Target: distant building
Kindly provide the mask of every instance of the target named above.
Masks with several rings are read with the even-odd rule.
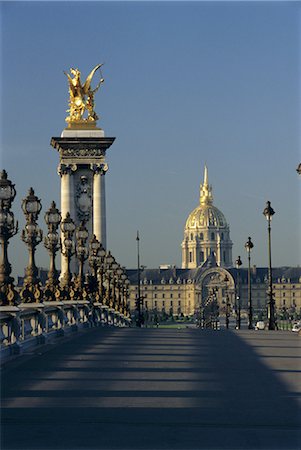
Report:
[[[202,304],[214,293],[219,304],[221,314],[225,311],[226,295],[228,295],[231,305],[234,306],[237,293],[237,268],[222,268],[214,264],[214,257],[207,266],[194,269],[180,269],[176,268],[166,269],[144,269],[140,274],[140,288],[143,299],[144,310],[152,314],[156,313],[177,316],[181,315],[190,316],[199,311]],[[278,315],[294,317],[301,314],[301,268],[283,267],[273,269],[273,290]],[[268,269],[253,266],[251,270],[252,292],[252,302],[255,313],[264,312],[266,307],[268,280]],[[240,283],[240,294],[242,309],[247,309],[248,295],[248,269],[239,269]],[[137,269],[126,271],[130,281],[130,309],[134,311],[137,294]]]
[[[230,238],[230,228],[222,212],[213,205],[212,188],[209,184],[207,167],[205,167],[204,176],[204,181],[200,186],[200,203],[189,215],[184,228],[184,238],[182,242],[182,269],[169,265],[162,265],[157,269],[144,269],[140,274],[140,289],[145,312],[151,314],[180,316],[178,315],[190,316],[198,312],[203,304],[214,295],[219,305],[220,312],[224,313],[227,295],[233,308],[237,294],[237,281],[238,273],[232,262],[232,242]],[[273,269],[273,288],[277,311],[283,315],[297,316],[301,314],[301,268],[282,267]],[[262,312],[266,309],[268,280],[268,268],[251,268],[252,292],[252,302],[254,311]],[[240,283],[240,295],[242,309],[247,309],[248,293],[248,269],[239,269]],[[136,270],[126,270],[130,281],[130,295],[129,304],[131,311],[135,309],[138,290],[137,285],[138,275]]]

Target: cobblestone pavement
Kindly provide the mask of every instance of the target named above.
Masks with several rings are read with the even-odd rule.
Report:
[[[297,450],[301,448],[300,433],[300,410],[298,404],[301,391],[301,338],[292,332],[242,331],[183,329],[99,329],[88,330],[57,345],[49,345],[7,363],[2,370],[2,422],[1,449],[71,449],[154,449],[198,449]]]

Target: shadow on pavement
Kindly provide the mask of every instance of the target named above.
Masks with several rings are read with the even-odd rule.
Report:
[[[277,351],[272,368],[266,362],[267,356],[260,356],[257,351],[263,344],[259,342],[252,344],[253,335],[224,331],[140,329],[95,329],[83,335],[12,367],[7,366],[2,375],[2,449],[88,449],[203,449],[296,450],[300,448],[300,418],[295,390],[277,376],[277,371],[284,370],[282,364],[277,364]],[[269,334],[261,338],[268,344],[274,345]],[[287,370],[298,371],[297,359],[293,356],[295,367]],[[279,352],[283,355],[283,347],[279,347]]]

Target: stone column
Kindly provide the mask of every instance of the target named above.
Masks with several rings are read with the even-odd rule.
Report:
[[[105,162],[104,164],[91,164],[91,168],[94,172],[93,179],[93,232],[98,240],[102,243],[103,247],[106,248],[106,211],[105,188],[105,174],[108,170],[108,166]]]
[[[67,212],[69,212],[72,219],[75,220],[74,195],[74,185],[73,178],[72,174],[77,168],[76,164],[70,165],[60,164],[58,168],[58,173],[61,177],[61,212],[62,220],[64,220],[66,216]],[[60,280],[63,277],[67,269],[67,258],[61,255],[61,271]],[[63,235],[61,234],[62,242],[63,240]]]

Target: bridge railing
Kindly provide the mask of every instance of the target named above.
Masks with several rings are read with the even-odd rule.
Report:
[[[125,327],[130,325],[130,319],[120,312],[99,303],[91,303],[85,300],[81,301],[49,302],[35,304],[21,304],[18,306],[11,306],[1,307],[0,316],[0,330],[1,354],[4,359],[11,355],[20,353],[29,347],[44,344],[51,340],[79,330],[83,328],[103,326]]]

